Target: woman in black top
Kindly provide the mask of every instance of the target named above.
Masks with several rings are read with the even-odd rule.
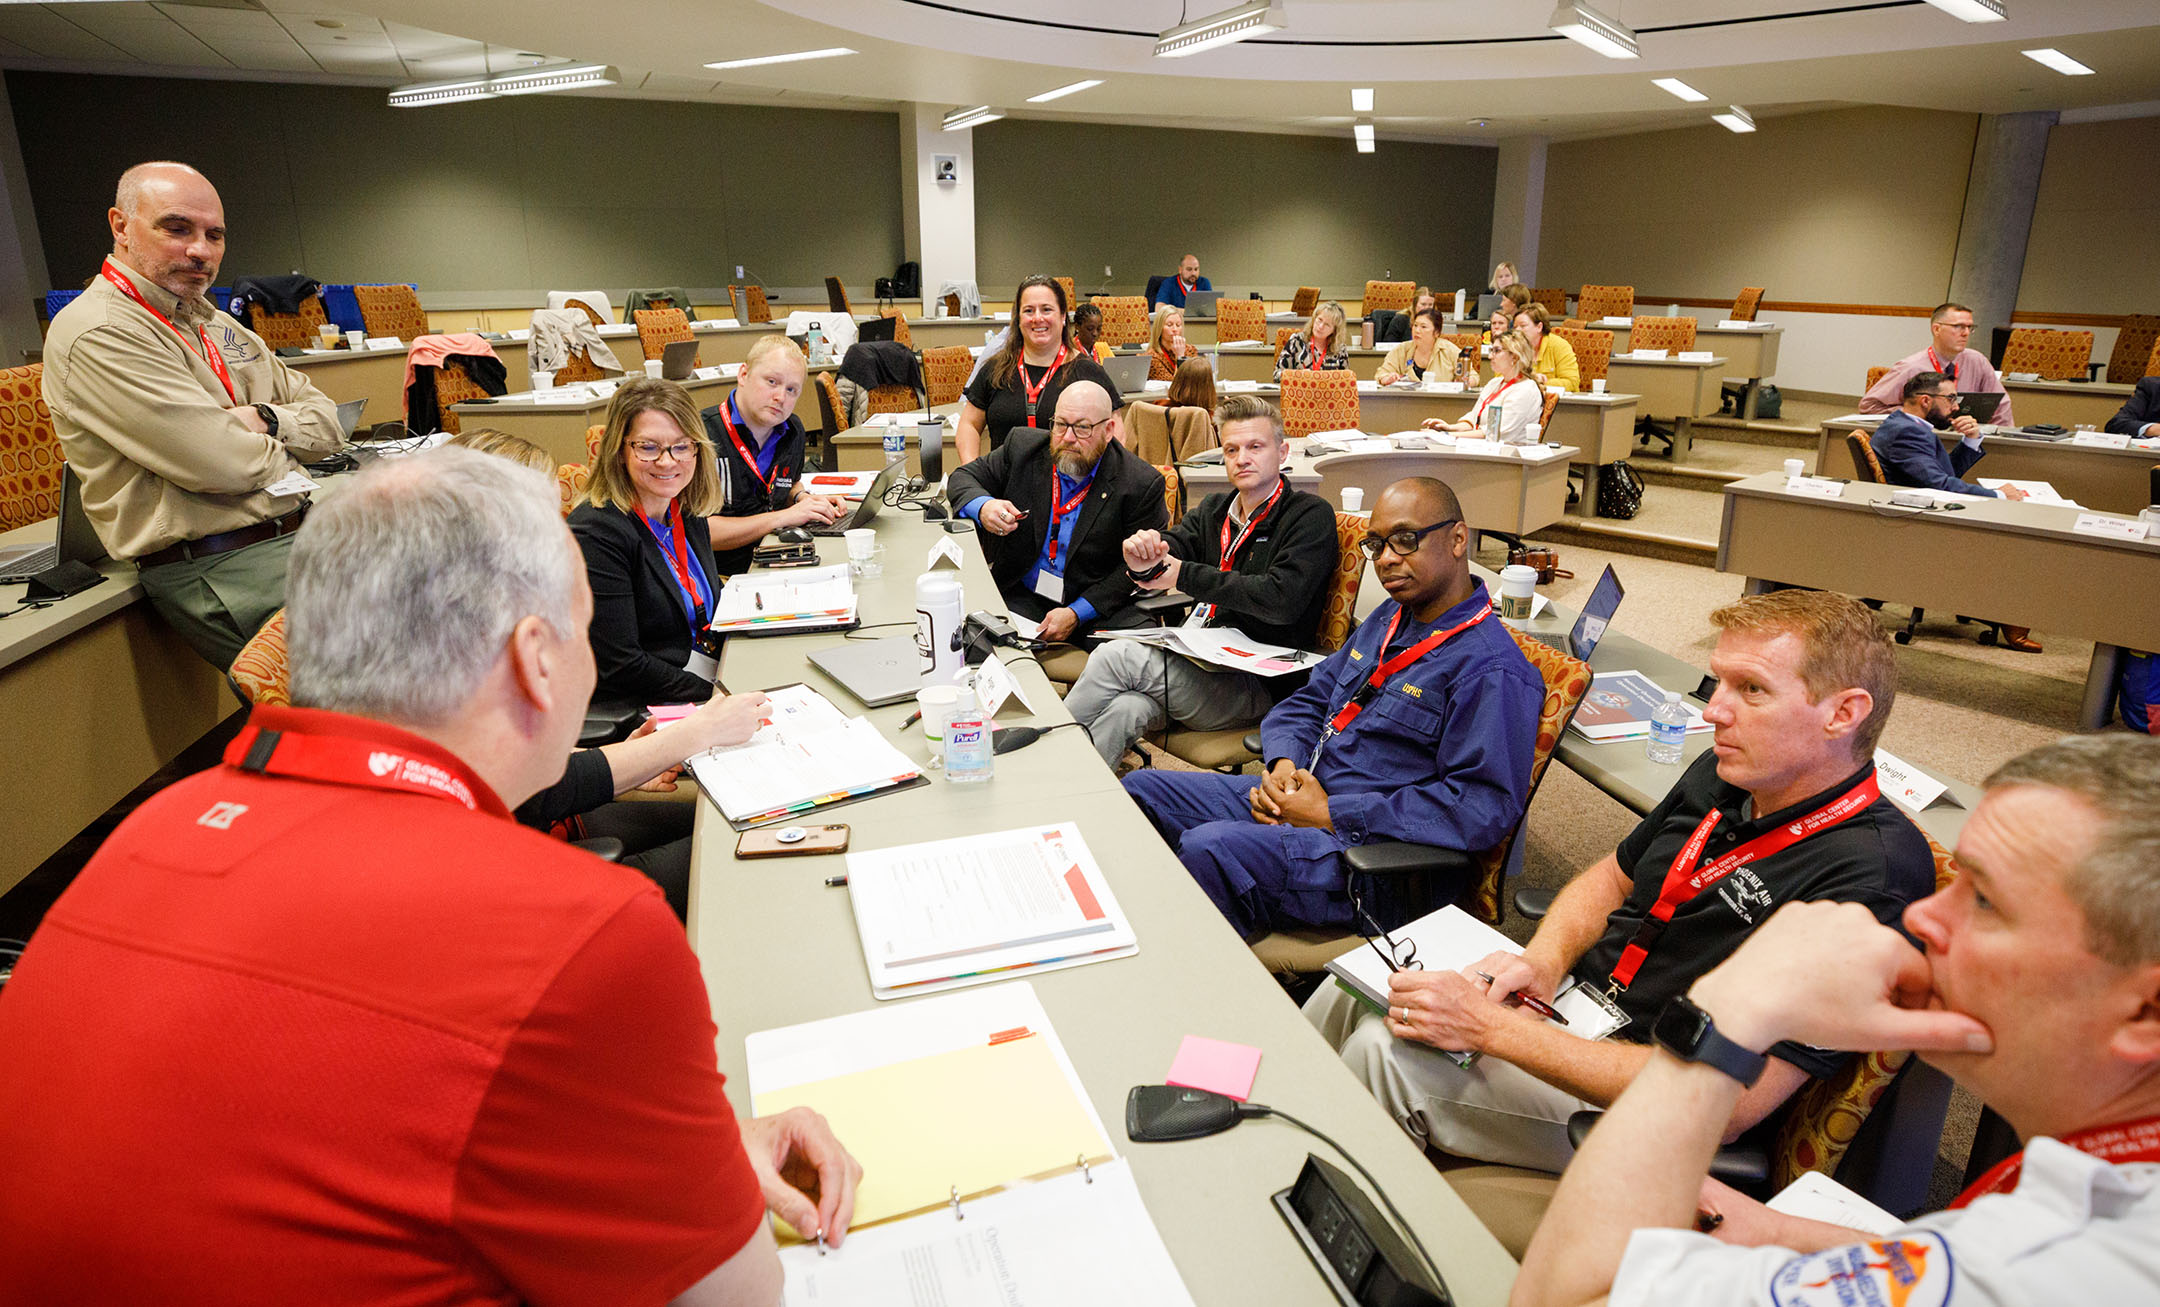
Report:
[[[1040,274],[1023,281],[1014,297],[1008,336],[965,389],[955,440],[959,462],[963,465],[997,448],[1012,428],[1032,426],[1048,430],[1070,365],[1090,356],[1071,341],[1068,325],[1069,310],[1061,284]]]
[[[723,507],[716,456],[690,394],[677,382],[634,376],[614,396],[584,503],[574,510],[568,522],[586,561],[594,601],[590,637],[598,673],[594,701],[642,705],[709,700],[717,670],[718,638],[708,629],[719,587],[706,518]]]

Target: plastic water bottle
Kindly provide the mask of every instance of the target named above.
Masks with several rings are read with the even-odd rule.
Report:
[[[980,710],[972,685],[959,686],[959,699],[944,733],[945,769],[948,780],[957,783],[985,782],[992,779],[994,768],[991,722]]]
[[[1650,735],[1646,754],[1650,762],[1662,765],[1678,765],[1682,760],[1689,715],[1681,703],[1681,694],[1677,691],[1667,690],[1663,703],[1653,713],[1650,720]]]

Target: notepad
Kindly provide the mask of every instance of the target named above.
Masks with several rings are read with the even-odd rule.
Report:
[[[716,603],[711,628],[717,631],[769,631],[828,628],[855,623],[857,606],[849,569],[845,563],[831,566],[783,573],[747,572],[728,578]]]
[[[1219,1093],[1241,1102],[1249,1099],[1262,1055],[1260,1048],[1194,1035],[1186,1035],[1165,1079],[1167,1084]]]
[[[743,826],[831,806],[885,790],[922,783],[918,766],[889,742],[867,719],[846,717],[823,696],[803,685],[773,689],[766,720],[747,743],[711,750],[688,759],[691,774],[732,825]]]

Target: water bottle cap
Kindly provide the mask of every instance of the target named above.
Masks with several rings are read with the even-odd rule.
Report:
[[[1680,692],[1676,690],[1666,690],[1664,693],[1664,702],[1668,704],[1676,704],[1680,702],[1682,696]]]

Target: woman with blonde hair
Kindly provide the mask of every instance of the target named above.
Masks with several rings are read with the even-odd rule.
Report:
[[[677,382],[634,375],[619,388],[612,401],[584,501],[572,512],[568,524],[584,556],[594,601],[589,632],[598,674],[594,700],[643,705],[704,701],[712,697],[719,639],[708,629],[721,579],[714,561],[707,517],[722,510],[724,497],[716,453],[690,394]]]
[[[1184,333],[1184,311],[1180,308],[1165,304],[1157,308],[1151,327],[1149,347],[1150,363],[1149,380],[1170,380],[1174,378],[1181,364],[1196,354],[1197,350],[1186,341]]]
[[[1278,382],[1285,370],[1341,370],[1347,368],[1346,352],[1349,345],[1346,313],[1340,302],[1328,301],[1318,305],[1305,331],[1294,335],[1286,342],[1276,361],[1275,378]]]
[[[1494,270],[1491,279],[1491,291],[1496,293],[1505,291],[1511,286],[1519,284],[1519,276],[1515,267],[1510,261],[1501,261]]]
[[[1541,414],[1545,394],[1530,375],[1536,357],[1524,335],[1510,330],[1494,341],[1492,360],[1494,378],[1485,385],[1466,420],[1427,419],[1422,425],[1425,429],[1455,432],[1485,431],[1504,443],[1528,443],[1528,428]]]

